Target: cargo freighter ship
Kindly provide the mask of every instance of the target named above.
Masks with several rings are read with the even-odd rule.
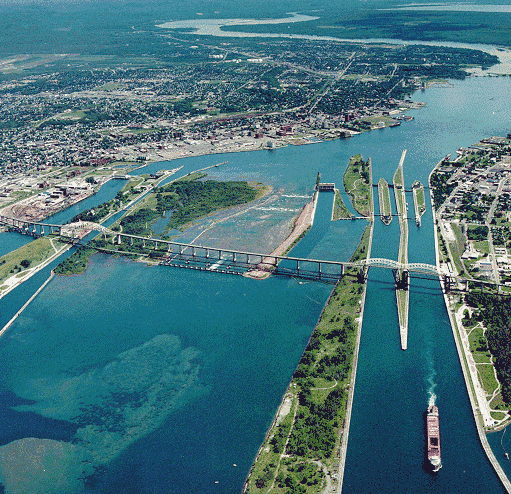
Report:
[[[438,407],[434,405],[429,405],[426,418],[427,438],[427,456],[434,472],[438,472],[442,466],[441,461],[440,436],[439,427],[439,418]]]

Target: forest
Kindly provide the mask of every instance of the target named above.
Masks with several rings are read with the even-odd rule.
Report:
[[[476,310],[472,317],[481,322],[487,329],[485,333],[488,342],[488,346],[493,356],[495,367],[497,372],[497,376],[502,387],[502,397],[506,404],[511,407],[511,302],[509,298],[496,295],[491,293],[477,292],[471,292],[466,295],[465,300],[468,305]]]

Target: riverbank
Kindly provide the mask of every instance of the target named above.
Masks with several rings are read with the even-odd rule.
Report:
[[[357,340],[353,358],[348,401],[346,412],[346,417],[341,440],[341,445],[339,453],[340,460],[338,474],[338,481],[336,494],[341,494],[344,477],[344,473],[346,460],[349,434],[354,397],[354,393],[356,381],[356,376],[358,361],[362,331],[363,320],[367,289],[367,283],[365,283],[361,298],[360,311],[360,315],[357,319],[358,326],[357,331]],[[374,220],[370,226],[370,233],[367,248],[367,259],[371,259],[371,250],[374,231]],[[368,268],[365,268],[367,274]]]
[[[5,296],[21,284],[27,280],[70,249],[72,245],[67,244],[55,246],[53,239],[44,237],[23,246],[17,250],[2,257],[3,261],[14,256],[18,259],[22,257],[30,262],[34,262],[34,256],[38,257],[39,249],[34,254],[34,248],[32,244],[36,242],[40,244],[44,242],[50,244],[48,248],[43,250],[41,254],[42,257],[37,264],[11,276],[4,278],[0,283],[0,299]],[[7,269],[10,267],[8,261],[4,264],[7,265]],[[19,254],[15,256],[18,252]]]
[[[366,288],[365,278],[351,268],[338,282],[330,294],[291,381],[283,396],[273,421],[257,454],[244,486],[243,493],[276,492],[288,492],[285,487],[307,476],[308,492],[336,494],[341,491],[352,408]],[[367,226],[351,261],[355,261],[369,256],[374,222]],[[314,427],[309,430],[308,419],[314,415]],[[319,364],[323,370],[318,374],[315,370]],[[300,465],[307,465],[306,469],[296,468]],[[313,406],[314,412],[308,410]]]
[[[469,347],[463,344],[463,338],[461,332],[462,328],[458,326],[455,315],[455,303],[445,291],[444,287],[442,286],[444,301],[455,343],[463,376],[465,383],[480,443],[502,484],[508,493],[511,493],[511,483],[496,458],[494,453],[489,444],[484,427],[485,417],[488,413],[483,413],[481,406],[485,407],[486,399],[482,392],[480,384],[477,376],[477,372],[470,372],[469,360],[471,356]],[[428,185],[430,189],[430,199],[434,229],[435,262],[439,273],[452,274],[449,269],[449,265],[440,262],[440,258],[437,222],[433,191],[431,187],[431,177],[440,163],[439,162],[431,172],[428,179]],[[442,284],[442,280],[440,277],[440,283]]]

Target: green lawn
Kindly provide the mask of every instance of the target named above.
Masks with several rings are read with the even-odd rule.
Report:
[[[41,237],[5,255],[0,258],[0,283],[12,276],[25,271],[29,268],[36,266],[50,257],[55,253],[48,237]],[[53,240],[53,243],[58,250],[66,244]],[[23,267],[22,261],[29,261],[29,267]]]
[[[332,219],[334,221],[345,218],[351,218],[352,216],[346,206],[340,193],[336,189],[335,195]]]
[[[361,154],[351,157],[343,177],[343,181],[346,192],[350,195],[354,209],[363,216],[371,216],[371,211],[372,186],[369,182],[370,172],[370,160],[364,163]]]
[[[490,364],[480,364],[482,365],[477,365],[477,369],[481,385],[487,394],[492,395],[494,391],[498,388],[499,384],[495,376],[494,366]]]
[[[474,243],[473,244],[475,249],[485,254],[489,254],[489,244],[487,240],[482,240],[484,241],[474,241]]]

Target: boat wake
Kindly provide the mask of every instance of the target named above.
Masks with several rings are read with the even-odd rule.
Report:
[[[429,395],[431,396],[430,397],[428,406],[432,406],[435,405],[436,397],[437,396],[433,393]]]
[[[431,348],[429,348],[427,352],[427,362],[429,369],[426,379],[427,385],[427,392],[429,399],[429,406],[434,405],[436,400],[435,389],[437,385],[436,380],[436,376],[437,374],[434,368],[434,360],[432,356]]]

